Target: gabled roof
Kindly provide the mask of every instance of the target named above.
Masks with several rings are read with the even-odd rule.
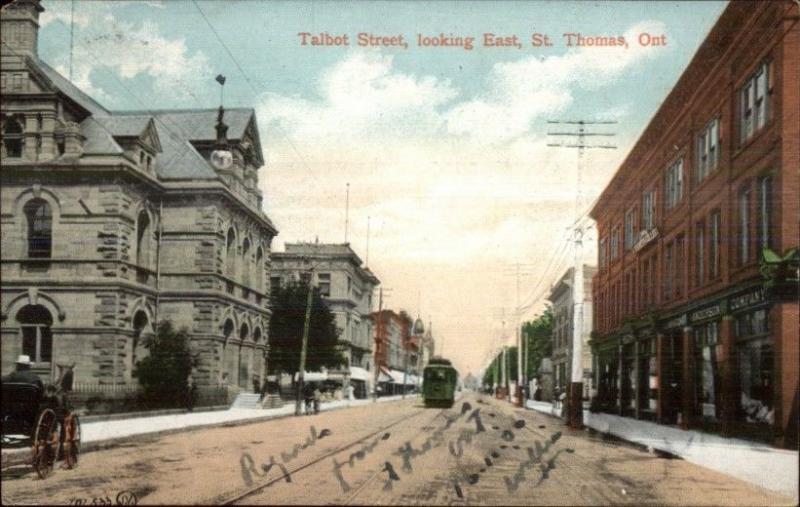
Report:
[[[81,132],[85,138],[83,148],[85,154],[98,155],[106,155],[111,154],[115,155],[122,154],[123,150],[111,135],[98,120],[90,116],[81,122]]]
[[[134,138],[138,139],[145,144],[151,147],[157,152],[161,152],[160,138],[155,127],[153,117],[149,115],[114,115],[110,116],[98,116],[94,118],[103,125],[111,135],[117,138]]]
[[[160,110],[146,110],[116,111],[113,115],[138,116],[157,116],[172,128],[179,131],[181,136],[192,141],[216,141],[216,135],[215,126],[217,122],[218,109],[172,109]],[[226,108],[224,112],[224,123],[228,125],[227,138],[231,140],[239,140],[243,137],[254,114],[254,110],[249,108]]]

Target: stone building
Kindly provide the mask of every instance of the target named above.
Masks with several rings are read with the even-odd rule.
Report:
[[[573,294],[574,268],[570,267],[555,284],[551,290],[547,300],[551,301],[553,317],[553,351],[551,356],[553,377],[553,388],[556,398],[563,393],[567,394],[571,380],[574,332],[574,305]],[[583,265],[584,296],[583,311],[582,349],[583,381],[584,397],[588,398],[591,384],[591,373],[592,361],[591,350],[588,344],[591,335],[592,325],[592,310],[591,281],[596,271],[595,266]]]
[[[197,364],[192,377],[201,386],[230,385],[248,389],[262,374],[267,348],[270,244],[277,231],[261,208],[262,196],[257,184],[263,158],[253,109],[211,110],[110,111],[73,85],[37,56],[38,16],[43,10],[38,0],[20,0],[2,9],[1,101],[2,156],[0,218],[2,233],[1,309],[2,373],[10,371],[18,354],[28,354],[34,361],[34,371],[48,382],[58,375],[60,367],[74,362],[76,384],[116,385],[136,383],[132,366],[146,353],[142,342],[163,320],[188,329]],[[214,149],[228,158],[230,163],[210,163]]]
[[[594,206],[591,215],[597,222],[600,261],[593,285],[595,308],[593,345],[597,394],[593,407],[621,416],[718,433],[764,440],[781,447],[798,448],[798,303],[800,158],[800,6],[794,1],[748,3],[733,2],[728,5]]]
[[[284,252],[272,253],[270,284],[274,287],[292,280],[297,281],[312,267],[315,283],[334,316],[340,332],[339,343],[349,365],[348,369],[327,371],[327,378],[345,385],[352,383],[356,397],[366,397],[372,384],[372,377],[369,373],[372,367],[373,334],[370,316],[374,289],[380,284],[379,279],[365,266],[349,244],[287,243]]]

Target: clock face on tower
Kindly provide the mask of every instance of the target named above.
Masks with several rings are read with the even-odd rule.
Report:
[[[223,170],[227,169],[231,167],[233,163],[233,157],[231,152],[226,150],[214,150],[210,156],[210,161],[213,166],[218,169]]]

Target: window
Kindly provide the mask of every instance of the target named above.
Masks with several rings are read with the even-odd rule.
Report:
[[[256,281],[255,288],[260,291],[264,290],[263,289],[264,274],[263,257],[263,251],[261,247],[258,247],[256,254],[256,263],[255,267],[256,271]]]
[[[236,236],[235,232],[233,228],[229,228],[227,235],[226,246],[226,275],[232,278],[234,274],[235,260],[236,240]]]
[[[35,367],[47,367],[52,360],[52,346],[53,348],[51,326],[53,321],[50,313],[44,306],[38,305],[27,305],[21,309],[17,315],[17,320],[20,324],[22,336],[22,353],[29,356]]]
[[[149,267],[149,256],[151,231],[149,214],[144,210],[139,213],[137,220],[136,258],[137,265],[141,267]]]
[[[642,230],[649,231],[654,228],[655,222],[655,213],[656,197],[655,190],[651,190],[643,194],[642,215]]]
[[[7,119],[3,125],[3,156],[6,157],[20,158],[22,155],[24,143],[23,129],[20,121],[13,117]]]
[[[720,397],[720,387],[721,383],[719,365],[717,361],[716,348],[719,336],[719,322],[712,322],[694,328],[695,350],[695,392],[696,410],[703,419],[715,421],[719,418],[721,406],[717,403]]]
[[[270,290],[273,294],[279,290],[281,286],[281,277],[279,276],[274,276],[270,277]]]
[[[697,182],[701,182],[717,167],[719,159],[719,118],[715,118],[702,130],[697,139],[697,167],[696,178]]]
[[[318,276],[318,285],[320,292],[321,296],[326,297],[330,297],[331,279],[331,275],[328,273],[319,273]],[[349,314],[348,317],[349,320]]]
[[[47,202],[41,199],[34,199],[26,203],[23,210],[25,214],[27,222],[27,232],[28,258],[50,258],[52,254],[52,214],[50,206]]]
[[[664,290],[664,298],[667,300],[671,299],[673,292],[673,284],[675,276],[674,266],[675,244],[676,243],[672,242],[666,245],[664,263],[664,280],[663,284]]]
[[[680,158],[667,168],[665,183],[665,192],[666,208],[670,209],[677,205],[682,200],[683,182],[683,158]]]
[[[249,238],[245,238],[242,247],[242,284],[246,287],[250,287],[251,282],[250,277],[250,250],[251,244]]]
[[[769,95],[772,84],[769,78],[771,67],[769,62],[762,63],[754,74],[746,81],[741,90],[740,130],[741,134],[741,140],[745,141],[748,139],[766,123],[769,105]]]
[[[720,213],[719,210],[712,212],[710,220],[710,257],[709,261],[710,263],[709,270],[711,279],[715,279],[719,276],[720,258],[719,260],[720,246],[720,228],[721,224],[720,219]]]
[[[636,215],[636,210],[631,208],[625,215],[624,223],[625,249],[626,251],[632,249],[632,248],[636,241],[636,233],[635,229]]]
[[[606,238],[601,238],[599,244],[599,252],[598,250],[600,268],[604,268],[606,265],[606,242],[607,244]]]
[[[750,215],[749,211],[750,197],[750,188],[745,188],[740,191],[738,200],[739,220],[739,256],[740,264],[743,265],[749,261],[750,225]]]
[[[133,371],[138,361],[146,351],[143,334],[149,323],[149,320],[146,313],[140,310],[134,315],[132,324],[133,330],[133,334],[131,348],[131,361],[130,366]]]
[[[702,286],[705,280],[705,226],[703,222],[698,222],[695,227],[695,268],[696,272],[695,281],[697,287]]]
[[[770,219],[771,193],[771,176],[767,175],[758,179],[758,208],[757,212],[758,216],[758,246],[759,252],[765,248],[771,248]]]
[[[740,401],[739,410],[739,418],[741,422],[772,425],[774,421],[773,400],[773,387],[774,347],[769,332],[766,310],[760,309],[735,316],[734,324],[734,334],[737,340],[737,351],[739,371],[738,373],[740,394],[735,398]]]
[[[619,256],[620,231],[619,226],[617,226],[612,229],[611,241],[611,245],[610,260],[612,261],[616,260]]]
[[[685,266],[684,249],[685,240],[683,235],[681,235],[676,239],[675,248],[675,265],[674,269],[675,277],[675,296],[680,298],[683,294],[684,282],[684,268]]]

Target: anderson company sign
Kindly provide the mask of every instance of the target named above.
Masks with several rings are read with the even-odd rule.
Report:
[[[639,235],[639,238],[633,246],[633,250],[637,252],[649,243],[659,235],[658,229],[654,227],[648,231],[642,230]]]

